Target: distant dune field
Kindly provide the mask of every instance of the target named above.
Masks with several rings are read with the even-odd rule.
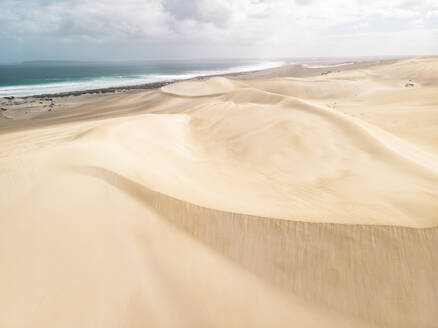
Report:
[[[17,108],[0,111],[0,327],[189,327],[438,327],[438,57],[418,57],[377,65],[314,66],[327,71],[306,77],[277,77],[273,74],[263,79],[231,79],[223,77],[169,84],[157,90],[62,98],[53,112]]]

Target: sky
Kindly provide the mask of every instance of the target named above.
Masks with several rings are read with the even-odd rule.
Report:
[[[438,55],[438,0],[118,0],[0,0],[0,62],[17,62],[31,60],[131,60],[154,59],[266,58],[322,57],[357,56]]]

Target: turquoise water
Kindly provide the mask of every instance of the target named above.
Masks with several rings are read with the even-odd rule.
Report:
[[[283,65],[282,61],[240,60],[209,60],[157,61],[125,62],[72,62],[52,61],[28,62],[17,64],[0,64],[0,97],[11,96],[25,96],[47,94],[122,86],[126,86],[163,81],[169,80],[190,78],[202,75],[208,75],[264,69]]]

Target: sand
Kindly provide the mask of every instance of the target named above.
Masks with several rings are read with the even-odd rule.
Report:
[[[438,310],[438,68],[438,57],[418,57],[395,61],[276,69],[242,77],[221,77],[170,84],[156,90],[139,90],[62,98],[3,101],[0,124],[0,327],[437,327]]]

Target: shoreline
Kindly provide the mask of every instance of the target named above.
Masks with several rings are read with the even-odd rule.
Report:
[[[381,66],[381,62],[365,62],[339,67],[311,69],[296,65],[227,77],[205,78],[166,85],[160,89],[123,91],[65,97],[0,100],[0,184],[1,228],[0,265],[4,279],[0,279],[0,289],[4,293],[0,327],[86,327],[122,325],[135,328],[147,326],[208,327],[218,312],[224,316],[216,326],[322,327],[420,327],[434,327],[438,313],[438,252],[438,97],[438,57],[418,57]]]
[[[45,93],[23,96],[16,96],[12,95],[0,97],[0,99],[22,99],[35,98],[58,97],[78,96],[85,94],[91,94],[108,93],[120,91],[141,89],[148,90],[156,89],[169,84],[178,82],[194,80],[203,80],[212,77],[216,77],[220,76],[231,77],[258,72],[291,65],[291,62],[284,61],[281,65],[272,67],[238,71],[227,72],[212,74],[200,75],[185,78],[181,77],[181,78],[168,79],[160,81],[148,82],[140,82],[137,84],[120,85],[110,86],[80,90],[75,90],[49,93]]]
[[[25,96],[9,96],[1,97],[0,99],[18,99],[41,98],[45,98],[49,97],[54,98],[60,97],[58,98],[73,96],[78,96],[88,94],[97,94],[114,93],[118,91],[141,90],[154,90],[170,84],[188,81],[198,81],[216,77],[226,77],[235,78],[241,76],[285,67],[293,65],[302,65],[300,64],[287,64],[276,67],[263,69],[250,71],[240,71],[228,73],[207,75],[201,75],[189,78],[183,79],[164,80],[164,81],[145,83],[122,86],[106,87],[100,88],[54,93],[41,94]]]
[[[331,73],[330,68],[334,69],[339,72],[340,71],[357,68],[357,65],[362,66],[372,66],[380,64],[386,64],[399,59],[362,60],[351,61],[346,58],[330,62],[326,60],[316,61],[311,61],[313,64],[299,63],[288,63],[275,67],[249,71],[240,71],[208,75],[201,75],[189,78],[176,79],[163,81],[120,86],[98,88],[54,93],[49,93],[24,96],[9,96],[1,97],[0,99],[12,100],[13,99],[27,99],[60,98],[72,96],[79,96],[89,94],[104,94],[128,91],[133,90],[154,90],[170,84],[186,81],[199,81],[217,77],[225,77],[233,79],[239,78],[248,79],[266,78],[265,73],[273,77],[282,77],[284,74],[277,74],[281,71],[287,71],[291,72],[286,76],[297,77],[303,77],[315,75]],[[318,67],[314,67],[315,64],[322,65]]]
[[[336,66],[340,63],[344,63],[346,59],[335,61],[320,61],[319,64],[325,66],[317,68],[306,67],[305,63],[294,63],[268,69],[220,74],[199,76],[191,78],[117,87],[83,90],[60,93],[18,97],[7,97],[0,98],[0,134],[35,127],[42,124],[47,125],[58,123],[101,117],[108,117],[120,115],[127,115],[138,110],[130,105],[131,98],[139,95],[157,90],[162,87],[181,82],[194,81],[207,81],[212,78],[223,77],[233,80],[247,81],[266,80],[277,78],[303,78],[315,76],[323,76],[348,70],[365,69],[376,66],[394,63],[397,59],[386,59],[350,62],[346,65]],[[120,105],[115,107],[116,102]],[[145,104],[146,108],[151,105]]]

